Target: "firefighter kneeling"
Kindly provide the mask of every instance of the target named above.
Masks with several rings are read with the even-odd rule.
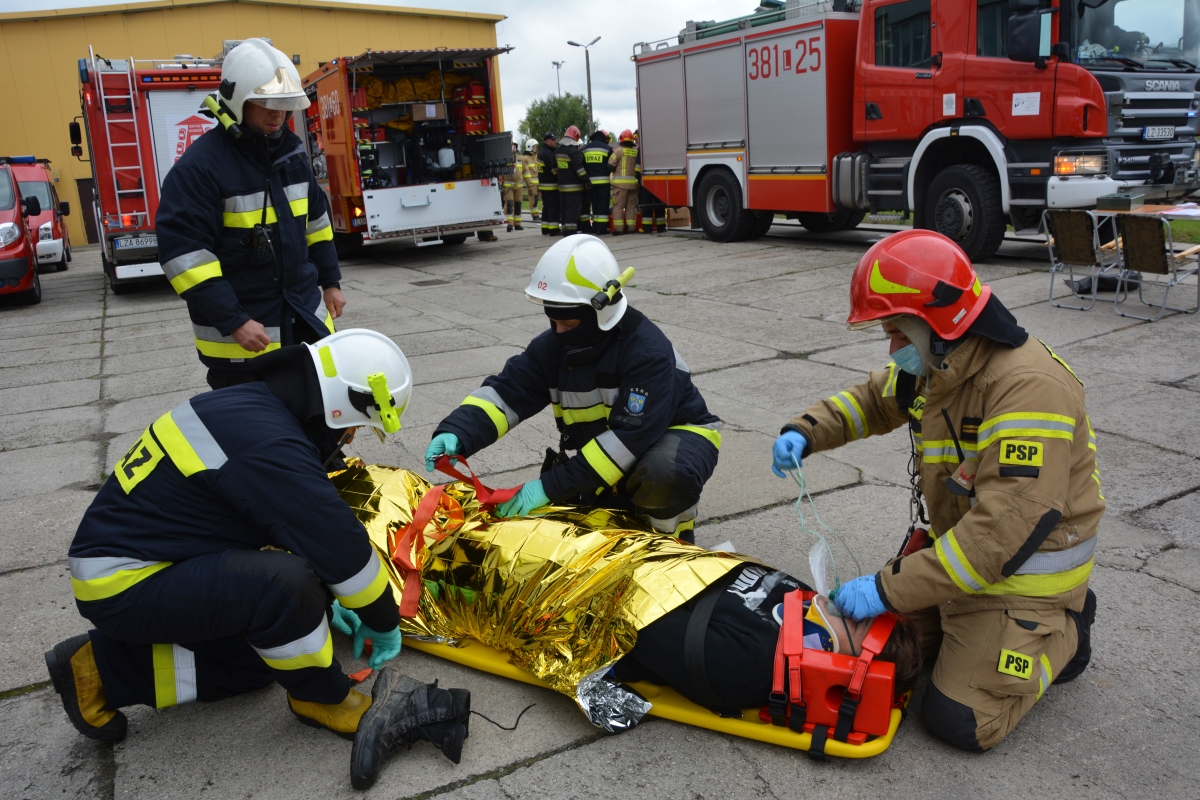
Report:
[[[470,455],[494,443],[516,425],[551,405],[561,437],[561,454],[549,449],[540,479],[525,483],[515,498],[497,509],[500,516],[524,515],[553,502],[632,509],[659,531],[691,541],[700,492],[716,466],[720,444],[719,419],[708,411],[685,362],[659,328],[629,305],[621,290],[634,273],[631,267],[622,274],[615,258],[599,238],[581,234],[554,244],[540,259],[525,294],[544,308],[552,327],[534,339],[523,353],[508,360],[501,374],[490,377],[439,424],[424,457],[430,472],[440,455]],[[567,459],[566,450],[580,451]]]
[[[1083,383],[1050,348],[1027,334],[986,285],[981,284],[965,254],[947,238],[925,230],[895,234],[869,249],[851,278],[851,328],[884,325],[893,362],[861,383],[812,406],[786,426],[774,446],[774,469],[780,477],[807,455],[910,424],[919,489],[930,517],[929,537],[914,524],[902,553],[876,575],[857,578],[841,587],[834,598],[839,611],[857,620],[890,610],[904,613],[919,626],[925,659],[937,658],[921,714],[929,731],[965,751],[987,750],[1002,741],[1052,684],[1077,678],[1090,660],[1090,630],[1097,602],[1088,585],[1098,525],[1105,508],[1097,467],[1095,438],[1085,408]]]
[[[354,690],[333,654],[330,624],[353,637],[356,657],[371,639],[370,667],[379,668],[400,653],[399,615],[384,565],[359,521],[328,479],[327,466],[341,465],[339,450],[359,425],[395,433],[411,392],[412,377],[404,355],[390,339],[372,331],[351,329],[328,336],[315,345],[288,346],[255,359],[250,366],[259,381],[197,395],[164,414],[148,428],[115,467],[82,520],[69,551],[71,582],[79,610],[97,629],[58,644],[45,655],[51,678],[76,729],[92,739],[120,741],[128,725],[119,708],[139,704],[160,708],[192,701],[213,701],[279,682],[299,722],[353,739],[351,777],[356,788],[371,786],[390,751],[421,738],[432,742],[457,763],[468,727],[469,693],[418,684],[388,667],[377,678],[370,698]]]

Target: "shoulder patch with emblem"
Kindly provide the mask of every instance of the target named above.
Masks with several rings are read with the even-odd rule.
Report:
[[[631,388],[627,398],[625,407],[627,413],[633,416],[640,416],[644,411],[645,405],[648,400],[649,395],[649,391],[639,388]]]

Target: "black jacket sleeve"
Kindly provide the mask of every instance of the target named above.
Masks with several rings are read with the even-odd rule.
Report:
[[[310,169],[308,225],[306,231],[309,258],[317,268],[319,287],[325,289],[340,283],[341,275],[334,243],[330,211],[325,193],[320,187]]]

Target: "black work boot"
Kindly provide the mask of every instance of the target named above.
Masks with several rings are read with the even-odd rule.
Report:
[[[470,695],[468,690],[438,688],[437,683],[425,684],[403,675],[396,667],[388,666],[379,673],[372,691],[372,704],[360,721],[352,749],[351,778],[354,789],[367,789],[374,785],[386,759],[402,745],[410,748],[415,742],[423,740],[433,743],[454,763],[459,764],[463,742],[469,735]]]
[[[44,655],[54,689],[60,696],[69,718],[79,732],[90,738],[103,741],[120,741],[126,736],[127,720],[123,713],[107,709],[107,699],[96,664],[89,635],[82,634],[60,643]]]

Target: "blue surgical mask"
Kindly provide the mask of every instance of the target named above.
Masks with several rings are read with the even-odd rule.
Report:
[[[905,372],[915,376],[920,376],[924,374],[924,366],[918,351],[914,344],[909,344],[891,355],[892,360],[895,362],[898,368]]]

